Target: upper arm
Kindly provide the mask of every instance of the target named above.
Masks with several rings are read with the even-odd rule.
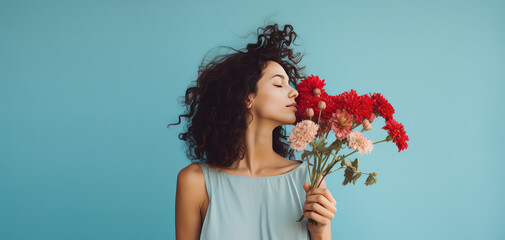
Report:
[[[202,222],[200,212],[201,207],[204,199],[202,194],[205,194],[205,182],[202,170],[198,164],[192,163],[180,171],[177,178],[176,203],[175,215],[176,217],[176,239],[199,239],[200,235]]]

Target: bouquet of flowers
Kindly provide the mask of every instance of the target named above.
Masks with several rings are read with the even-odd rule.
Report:
[[[317,76],[311,75],[295,86],[300,95],[296,98],[297,108],[295,126],[286,140],[291,143],[290,147],[299,151],[305,150],[301,156],[303,161],[308,161],[311,189],[318,188],[324,178],[329,174],[345,168],[343,186],[351,182],[355,185],[356,181],[363,175],[369,175],[365,181],[366,186],[377,183],[377,172],[370,173],[358,172],[359,164],[357,157],[352,161],[348,160],[349,156],[357,152],[362,155],[371,152],[375,144],[393,141],[398,148],[398,152],[407,148],[409,139],[402,124],[393,119],[394,109],[390,103],[379,93],[359,95],[353,89],[334,96],[328,95],[324,89],[325,83]],[[373,123],[377,117],[385,118],[385,126],[381,128],[386,130],[388,135],[384,140],[373,142],[361,134],[365,131],[370,131]],[[327,140],[330,129],[337,139],[327,146]],[[349,153],[337,155],[339,151],[346,147],[353,151]],[[353,130],[360,125],[363,127],[359,132]],[[306,150],[308,144],[312,145],[312,150]],[[318,225],[314,220],[308,219],[312,223]],[[337,164],[341,165],[337,169],[333,169]],[[309,159],[313,157],[313,163],[310,163]],[[298,222],[304,219],[302,215]]]

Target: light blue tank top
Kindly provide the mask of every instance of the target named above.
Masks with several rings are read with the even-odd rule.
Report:
[[[208,207],[201,231],[201,240],[267,240],[271,239],[302,240],[310,239],[306,217],[300,222],[296,222],[303,214],[303,207],[306,197],[303,187],[304,182],[310,182],[310,179],[306,162],[298,161],[303,163],[294,169],[281,175],[261,177],[254,177],[234,175],[218,171],[204,163],[199,163],[204,174],[206,187],[209,199]]]

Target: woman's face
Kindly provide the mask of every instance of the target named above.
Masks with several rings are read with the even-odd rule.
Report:
[[[274,127],[289,124],[293,124],[296,120],[295,112],[298,110],[293,107],[287,107],[287,105],[294,103],[298,93],[294,88],[290,86],[288,77],[283,67],[275,61],[268,61],[267,66],[263,71],[263,74],[257,83],[257,95],[250,94],[249,97],[248,107],[253,115],[255,120],[261,121],[265,123],[273,123]]]

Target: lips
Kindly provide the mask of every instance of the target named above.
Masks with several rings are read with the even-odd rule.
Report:
[[[297,106],[296,102],[293,103],[285,106],[287,107],[291,107],[292,106],[297,108]]]

